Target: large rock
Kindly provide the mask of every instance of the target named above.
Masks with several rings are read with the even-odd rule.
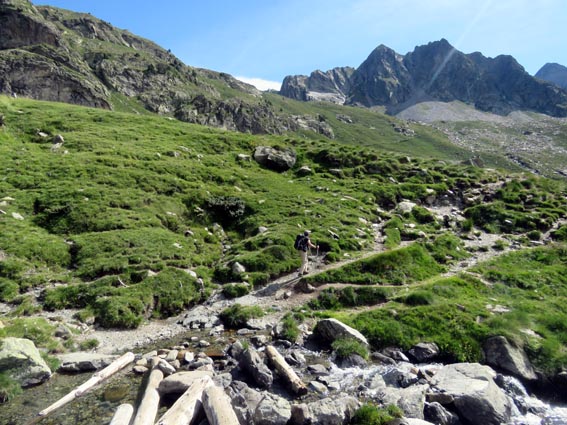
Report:
[[[254,159],[261,165],[276,171],[285,171],[293,167],[296,161],[296,156],[295,152],[289,149],[287,150],[279,150],[272,147],[262,146],[258,146],[254,153]]]
[[[255,349],[249,348],[244,351],[240,358],[240,365],[242,369],[248,372],[259,386],[265,388],[269,388],[273,382],[273,377],[272,373],[263,360],[259,353]]]
[[[334,425],[349,424],[356,411],[360,406],[360,402],[356,398],[343,393],[339,394],[337,398],[326,398],[307,404],[300,404],[292,405],[291,412],[291,417],[290,424],[295,425],[303,425],[307,424],[314,425]]]
[[[169,375],[162,380],[159,385],[158,391],[163,395],[174,393],[182,393],[186,391],[196,379],[206,376],[213,377],[213,371],[197,370],[192,371],[183,371]]]
[[[439,347],[434,343],[419,343],[414,346],[408,350],[408,353],[415,362],[420,363],[430,362],[438,356],[440,352]]]
[[[314,331],[315,335],[330,343],[338,339],[344,338],[348,338],[356,340],[368,347],[368,340],[358,331],[334,318],[330,318],[319,321]]]
[[[68,353],[57,356],[60,362],[60,365],[56,372],[73,373],[77,373],[93,371],[104,368],[117,358],[116,356],[93,353],[78,352],[76,353]]]
[[[524,351],[510,344],[506,338],[502,336],[495,336],[487,340],[484,345],[485,360],[487,364],[495,368],[511,374],[522,380],[531,381],[537,380],[537,376],[534,369],[528,359]]]
[[[286,425],[291,416],[291,404],[284,398],[274,394],[267,393],[257,406],[253,414],[254,425]]]
[[[429,385],[414,385],[407,388],[398,388],[386,386],[380,390],[380,400],[386,405],[396,405],[403,411],[405,416],[421,419],[424,419],[424,410],[426,395]]]
[[[8,337],[0,341],[0,370],[7,371],[8,375],[23,387],[27,387],[39,384],[48,380],[51,376],[51,371],[49,367],[43,359],[39,351],[31,340],[19,338]]]
[[[446,396],[448,401],[452,399],[455,410],[461,418],[473,425],[499,425],[507,422],[510,417],[512,406],[510,400],[494,381],[496,374],[490,367],[477,364],[461,363],[443,366],[433,378],[431,382],[432,388]]]

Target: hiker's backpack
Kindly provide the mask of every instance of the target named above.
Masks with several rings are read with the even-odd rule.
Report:
[[[306,245],[306,236],[302,234],[298,234],[296,237],[294,244],[294,248],[297,250],[304,250]]]

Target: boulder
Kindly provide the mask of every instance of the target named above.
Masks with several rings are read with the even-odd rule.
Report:
[[[273,377],[272,373],[263,360],[259,353],[255,349],[249,348],[244,351],[240,358],[240,365],[242,369],[248,372],[259,386],[265,388],[269,388],[273,382]]]
[[[438,356],[440,351],[438,346],[434,343],[418,343],[418,344],[409,349],[408,352],[409,356],[417,363],[423,363],[430,362]]]
[[[43,383],[51,377],[51,371],[49,367],[43,359],[39,351],[31,340],[22,338],[6,337],[0,343],[0,370],[7,372],[10,377],[19,383],[23,387],[27,387]]]
[[[384,405],[388,405],[390,404],[398,406],[403,411],[405,416],[421,419],[424,418],[423,413],[425,404],[426,394],[429,385],[414,385],[407,388],[398,388],[386,386],[380,390],[381,400]]]
[[[293,167],[296,162],[296,155],[294,151],[290,150],[279,150],[272,147],[258,146],[254,153],[254,159],[261,165],[275,171],[285,171]]]
[[[263,399],[262,393],[249,387],[243,381],[233,381],[228,389],[233,408],[241,424],[253,424],[253,414],[256,410],[256,408]]]
[[[445,366],[438,371],[436,375],[432,378],[431,385],[437,391],[453,399],[453,406],[460,418],[473,425],[497,425],[507,422],[510,418],[512,406],[510,400],[494,381],[496,374],[490,367],[474,363],[460,363]]]
[[[284,398],[274,394],[267,393],[257,406],[253,414],[253,420],[255,425],[286,425],[291,416],[291,404]]]
[[[306,424],[317,425],[337,425],[341,424],[345,425],[349,423],[357,409],[360,407],[360,402],[354,397],[342,393],[336,397],[329,397],[307,404],[302,404],[292,405],[291,410],[291,417],[290,424],[295,425],[302,425]]]
[[[368,341],[360,332],[334,318],[328,318],[330,319],[325,319],[318,322],[314,330],[314,334],[329,343],[342,338],[348,338],[356,340],[368,347]]]
[[[431,403],[425,403],[424,414],[425,419],[436,424],[441,425],[457,425],[459,422],[458,416],[444,408],[441,404],[437,402]]]
[[[116,356],[93,353],[81,352],[69,353],[59,355],[58,358],[60,362],[60,365],[56,372],[73,373],[79,373],[93,371],[101,369],[107,366],[116,359]]]
[[[496,336],[488,339],[484,345],[485,360],[487,364],[495,368],[511,374],[522,380],[529,381],[533,381],[537,380],[537,376],[524,351],[510,344],[506,338],[502,336]]]

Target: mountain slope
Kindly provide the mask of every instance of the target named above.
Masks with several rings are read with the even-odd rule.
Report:
[[[383,45],[378,46],[353,73],[349,80],[343,84],[344,90],[338,94],[346,99],[345,104],[367,106],[385,106],[388,112],[394,114],[423,101],[437,101],[448,102],[457,100],[474,106],[479,110],[504,115],[516,110],[525,110],[538,112],[557,117],[567,117],[567,92],[551,84],[532,77],[510,56],[499,56],[493,59],[484,57],[481,53],[465,54],[458,51],[443,39],[417,48],[404,56]],[[283,83],[281,93],[305,101],[300,94],[309,87],[302,88],[301,82],[308,81],[300,76],[286,78]],[[323,86],[318,96],[336,93]],[[289,87],[292,81],[296,84],[293,90]],[[318,97],[312,94],[311,98]]]
[[[539,79],[550,82],[564,89],[567,89],[567,67],[556,63],[546,63],[534,76]]]
[[[0,34],[0,92],[44,100],[57,101],[109,109],[147,111],[173,116],[184,121],[255,133],[280,133],[299,128],[294,120],[286,116],[278,116],[261,97],[261,93],[252,86],[243,83],[226,74],[187,66],[169,52],[152,42],[115,27],[88,14],[82,14],[51,7],[35,7],[27,0],[3,0],[0,4],[0,19],[2,23]]]

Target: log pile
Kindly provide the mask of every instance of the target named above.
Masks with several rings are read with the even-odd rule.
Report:
[[[127,403],[120,405],[111,420],[110,425],[176,425],[199,424],[204,418],[209,425],[239,425],[241,421],[234,410],[230,397],[221,382],[213,380],[214,373],[213,362],[211,358],[201,353],[195,355],[181,346],[170,350],[163,350],[150,352],[138,359],[132,369],[134,373],[147,375],[139,404],[137,408]],[[104,369],[96,373],[83,384],[41,412],[28,424],[37,423],[43,418],[82,395],[135,360],[134,353],[126,353]],[[300,395],[307,393],[307,388],[276,348],[268,345],[265,351],[269,363],[288,386],[293,394]],[[162,399],[166,394],[171,401],[171,395],[180,395],[165,413],[156,420]]]

